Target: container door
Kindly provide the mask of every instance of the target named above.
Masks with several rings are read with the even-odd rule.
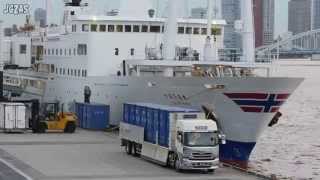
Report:
[[[5,119],[4,121],[5,116],[5,112],[4,105],[2,104],[0,104],[0,128],[3,129],[4,127]]]
[[[11,129],[15,128],[15,119],[16,117],[15,112],[15,108],[12,106],[7,106],[6,104],[5,109],[5,129]]]
[[[20,129],[24,129],[27,128],[26,117],[26,107],[24,106],[17,106],[15,107],[16,111],[16,126],[17,124],[16,128]]]

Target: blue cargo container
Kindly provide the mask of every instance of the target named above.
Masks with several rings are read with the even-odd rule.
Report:
[[[170,119],[170,114],[175,113],[199,113],[200,111],[195,109],[183,108],[170,106],[162,105],[147,103],[126,103],[124,106],[123,118],[124,116],[123,122],[142,127],[144,127],[144,140],[149,143],[158,144],[163,147],[169,147]],[[127,114],[130,117],[126,117]]]
[[[76,115],[78,116],[79,122],[79,127],[86,129],[95,130],[103,130],[109,127],[109,120],[110,108],[108,105],[98,104],[97,104],[96,104],[76,103]]]

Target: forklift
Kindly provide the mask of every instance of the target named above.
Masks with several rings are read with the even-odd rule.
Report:
[[[64,112],[64,106],[62,103],[60,112],[60,105],[58,101],[54,101],[56,102],[51,102],[43,103],[41,107],[39,116],[36,121],[33,125],[33,132],[36,133],[44,133],[48,131],[62,131],[65,133],[74,133],[76,129],[77,116],[74,113],[70,112]]]

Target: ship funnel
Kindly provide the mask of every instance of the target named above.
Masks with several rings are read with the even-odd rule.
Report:
[[[243,56],[241,61],[250,63],[254,63],[255,61],[255,41],[254,30],[253,11],[253,7],[252,0],[241,0],[241,7],[242,27],[242,36],[243,52]]]
[[[66,6],[80,6],[81,5],[81,1],[83,0],[64,0]]]
[[[178,0],[171,0],[167,2],[169,3],[168,10],[168,16],[167,21],[165,27],[164,42],[164,46],[163,53],[164,59],[169,60],[174,60],[176,55],[175,49],[176,43],[177,26],[178,6],[179,5]]]

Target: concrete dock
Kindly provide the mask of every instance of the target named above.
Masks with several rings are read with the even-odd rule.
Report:
[[[205,174],[197,172],[187,173],[179,173],[172,169],[169,169],[135,157],[128,156],[120,146],[120,143],[117,135],[112,133],[79,130],[74,134],[53,133],[43,134],[33,134],[29,133],[21,134],[0,134],[0,180],[81,180],[86,180],[91,179],[96,180],[111,179],[124,180],[128,179],[135,180],[145,179],[164,180],[170,179],[183,180],[203,179],[210,180],[218,179],[221,180],[247,180],[260,179],[257,177],[228,168],[220,168],[213,174]]]

